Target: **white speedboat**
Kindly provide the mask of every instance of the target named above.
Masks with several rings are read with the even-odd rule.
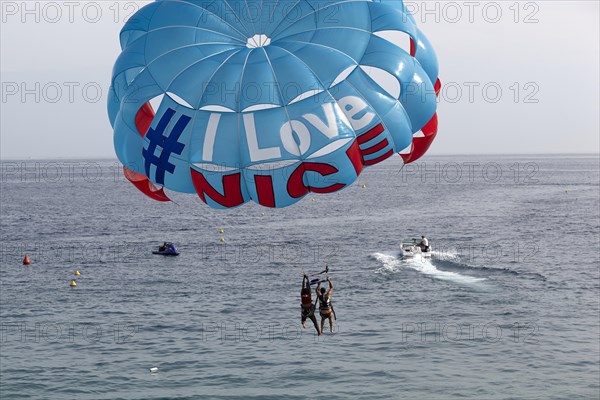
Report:
[[[422,251],[422,250],[417,239],[411,239],[409,240],[403,240],[400,245],[402,258],[405,259],[411,259],[417,257],[428,258],[432,258],[432,253],[430,249],[426,251]]]

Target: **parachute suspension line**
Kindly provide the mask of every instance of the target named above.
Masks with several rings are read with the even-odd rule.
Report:
[[[400,169],[399,174],[401,174],[404,168],[407,164],[407,163],[403,161],[403,163]]]
[[[170,197],[169,198],[170,202],[175,204],[178,207],[180,207],[189,212],[190,212],[204,221],[208,220],[207,219],[206,214],[196,207],[191,207],[188,205],[180,203],[174,200]]]

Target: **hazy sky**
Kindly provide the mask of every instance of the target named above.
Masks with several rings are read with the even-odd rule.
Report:
[[[441,68],[441,78],[446,85],[439,104],[440,126],[439,134],[430,154],[590,153],[600,151],[599,101],[599,1],[589,1],[510,1],[406,2],[414,11],[420,27],[436,48]],[[28,2],[1,0],[0,60],[2,89],[0,124],[0,154],[2,158],[114,157],[112,134],[106,111],[106,99],[113,63],[120,52],[118,33],[128,15],[147,2],[86,1]]]

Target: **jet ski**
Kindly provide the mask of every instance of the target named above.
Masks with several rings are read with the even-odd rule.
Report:
[[[412,259],[416,257],[428,258],[432,258],[432,253],[430,249],[423,251],[422,250],[417,239],[412,239],[408,240],[403,240],[400,245],[402,258],[405,259]]]
[[[163,245],[159,246],[158,250],[157,251],[153,251],[153,254],[157,255],[172,256],[178,256],[179,254],[175,245],[172,243],[165,242]]]

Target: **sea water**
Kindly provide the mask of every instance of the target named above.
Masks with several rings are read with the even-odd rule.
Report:
[[[175,196],[176,203],[163,204],[147,199],[124,179],[116,160],[83,160],[3,161],[1,166],[0,391],[1,399],[141,399],[202,398],[279,399],[283,398],[446,399],[591,399],[600,397],[599,268],[599,158],[595,156],[430,157],[403,168],[398,158],[368,169],[354,186],[333,195],[310,195],[294,206],[276,211],[251,204],[229,211],[215,211],[200,203],[197,195]],[[303,272],[317,273],[329,265],[336,316],[334,333],[317,337],[311,323],[301,329],[299,295]],[[400,260],[399,242],[426,234],[434,250],[433,259]],[[168,258],[151,254],[162,241],[174,241],[182,255]],[[25,253],[33,260],[30,266],[21,265]]]

